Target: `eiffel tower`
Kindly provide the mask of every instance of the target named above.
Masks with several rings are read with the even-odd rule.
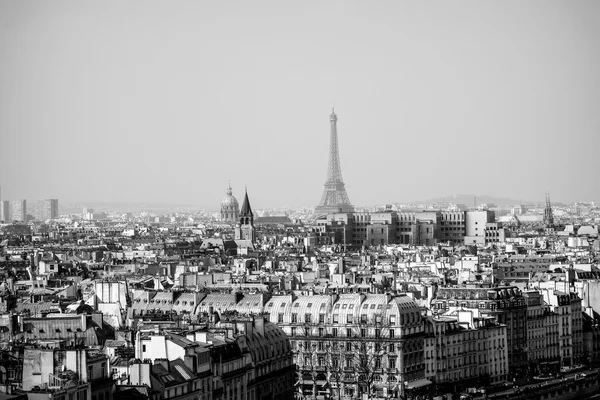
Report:
[[[333,109],[330,118],[330,141],[329,158],[327,178],[324,186],[324,190],[319,204],[315,209],[315,214],[326,214],[338,212],[353,212],[354,208],[351,204],[345,188],[342,176],[339,155],[337,132],[337,117]]]

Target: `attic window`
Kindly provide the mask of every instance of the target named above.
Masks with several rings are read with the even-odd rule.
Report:
[[[371,304],[370,309],[375,309],[376,304],[375,306],[375,304]]]
[[[295,303],[294,305],[294,309],[295,308],[299,307],[299,303]]]
[[[280,307],[282,308],[286,306],[286,303],[284,302],[282,303],[281,303]]]
[[[39,333],[45,333],[44,329],[39,329]]]
[[[354,304],[350,304],[349,307],[349,309],[353,309],[354,308]]]
[[[334,309],[339,309],[340,305],[339,304],[335,304]]]
[[[312,307],[312,303],[308,303],[307,306],[307,308],[311,308]]]
[[[72,329],[71,328],[67,328],[67,332],[72,332]]]
[[[206,302],[202,302],[201,304],[202,306],[206,306]]]
[[[368,309],[368,304],[364,304],[363,307],[363,309]]]
[[[320,308],[320,309],[324,309],[325,307],[325,303],[321,303]]]
[[[266,306],[268,307],[272,307],[273,306],[273,302],[271,302]]]
[[[60,329],[56,328],[58,329],[55,329],[56,334],[57,333],[61,333]]]
[[[192,301],[188,303],[192,306],[194,305],[194,302]]]
[[[179,305],[179,303],[181,302],[177,301],[176,300],[175,305]],[[185,306],[185,301],[184,304]]]
[[[186,306],[184,305],[187,305],[187,301],[183,301],[182,304],[182,305]],[[178,302],[175,304],[179,304],[179,300]]]
[[[255,301],[254,306],[258,306],[259,304],[260,303],[256,302]]]

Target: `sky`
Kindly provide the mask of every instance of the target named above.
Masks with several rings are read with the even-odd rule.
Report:
[[[218,209],[230,180],[234,194],[241,203],[246,186],[253,208],[314,207],[319,203],[326,177],[329,147],[329,115],[335,106],[342,173],[351,202],[357,206],[411,201],[458,194],[474,194],[543,201],[545,191],[556,201],[600,201],[600,186],[594,181],[600,168],[600,1],[335,1],[317,0],[287,1],[18,1],[0,1],[0,181],[3,199],[57,198],[62,202],[102,201],[189,204]]]

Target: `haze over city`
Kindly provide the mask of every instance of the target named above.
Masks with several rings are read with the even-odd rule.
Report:
[[[349,197],[354,205],[420,200],[468,192],[540,202],[548,191],[556,201],[600,201],[600,189],[592,183],[600,164],[597,154],[600,143],[600,67],[599,26],[600,3],[591,1],[469,2],[377,2],[340,1],[322,2],[135,2],[18,1],[0,3],[0,181],[3,199],[58,198],[65,202],[101,201],[194,204],[217,209],[229,182],[240,200],[247,185],[254,207],[316,207],[326,178],[329,143],[329,115],[333,106],[337,115],[341,168]]]

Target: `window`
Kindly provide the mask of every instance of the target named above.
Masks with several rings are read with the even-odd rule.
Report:
[[[396,357],[389,357],[388,360],[388,365],[390,369],[396,368]]]
[[[293,313],[292,316],[292,321],[290,322],[295,323],[297,322],[297,313]]]
[[[283,323],[283,319],[284,315],[283,313],[279,313],[278,316],[278,323]]]
[[[348,328],[346,329],[347,333],[346,331],[347,335],[345,336],[349,337],[352,337],[352,329],[350,328]]]
[[[332,335],[333,337],[337,337],[337,328],[332,328]]]
[[[325,321],[325,314],[319,314],[319,323],[324,323]]]
[[[353,316],[350,314],[348,314],[347,317],[347,323],[349,323],[349,324],[353,322]]]
[[[395,336],[395,331],[393,328],[389,330],[389,336],[390,338],[394,338]]]
[[[360,334],[362,338],[363,336],[363,339],[366,335],[366,329],[362,328],[361,330],[360,328]]]
[[[333,323],[339,323],[339,314],[334,314],[333,317]]]
[[[311,314],[307,314],[309,313],[305,314],[304,321],[305,319],[305,323],[311,323]]]
[[[142,351],[145,352],[146,352],[146,346],[144,343],[142,346]]]
[[[353,362],[353,361],[352,357],[347,357],[346,360],[346,367],[348,368],[352,368]]]

